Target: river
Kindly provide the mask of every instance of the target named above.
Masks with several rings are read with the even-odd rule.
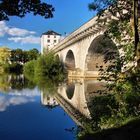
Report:
[[[114,109],[116,109],[116,104],[114,104],[115,100],[114,96],[109,95],[105,95],[104,98],[101,98],[100,90],[104,90],[105,82],[100,82],[96,79],[89,80],[81,79],[76,80],[74,79],[70,79],[66,82],[61,83],[56,87],[52,82],[46,81],[38,85],[28,80],[22,75],[18,76],[14,75],[2,75],[0,78],[0,139],[3,140],[66,140],[77,140],[80,136],[84,136],[88,130],[92,133],[94,130],[109,128],[114,122],[111,123],[107,120],[111,120],[111,116],[110,111],[108,106],[110,106]],[[102,102],[100,102],[100,98]],[[93,130],[90,129],[93,128]]]

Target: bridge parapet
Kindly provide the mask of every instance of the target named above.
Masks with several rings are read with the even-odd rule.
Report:
[[[56,52],[55,53],[65,48],[73,43],[77,42],[77,41],[82,39],[91,34],[96,34],[102,31],[103,33],[106,29],[106,27],[104,23],[106,22],[106,23],[112,19],[112,16],[107,12],[105,16],[100,19],[104,21],[99,23],[98,20],[97,22],[98,16],[95,17],[91,19],[86,23],[83,25],[78,29],[73,32],[68,36],[65,38],[59,43],[54,47],[50,50],[52,51]]]

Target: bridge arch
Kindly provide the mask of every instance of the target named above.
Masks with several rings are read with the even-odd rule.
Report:
[[[109,64],[109,62],[107,63],[106,64],[104,60],[107,60],[109,56],[109,52],[112,52],[114,54],[113,52],[119,52],[115,50],[117,50],[117,47],[113,41],[103,34],[102,34],[97,36],[91,40],[91,43],[89,43],[89,48],[88,46],[87,51],[85,59],[85,65],[84,67],[85,71],[94,71],[94,72],[99,70],[102,66],[104,70],[105,69],[106,69]]]
[[[66,69],[70,70],[74,70],[75,68],[75,58],[74,54],[72,50],[68,50],[67,54],[66,55],[64,63],[66,68]]]

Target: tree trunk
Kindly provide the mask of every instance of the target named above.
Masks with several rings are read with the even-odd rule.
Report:
[[[137,69],[140,70],[140,17],[139,19],[140,13],[139,15],[140,9],[139,10],[140,6],[140,0],[133,0],[133,12],[134,26],[134,38],[135,48],[135,52],[137,64]]]

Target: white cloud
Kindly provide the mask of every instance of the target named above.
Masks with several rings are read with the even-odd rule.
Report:
[[[6,25],[4,21],[0,21],[0,37],[3,37],[8,30],[9,29]]]
[[[35,34],[35,32],[33,31],[29,31],[25,29],[15,28],[16,27],[12,28],[9,28],[7,32],[9,35],[14,36],[23,36],[31,34]]]
[[[21,37],[12,37],[8,38],[9,41],[13,41],[17,43],[18,42],[22,44],[39,44],[40,42],[40,37],[35,37],[37,36],[29,35],[31,36]]]
[[[4,21],[0,21],[0,36],[5,36],[3,35],[7,34],[11,36],[24,36],[34,34],[36,33],[33,31],[29,31],[25,29],[18,28],[14,27],[8,27]]]

